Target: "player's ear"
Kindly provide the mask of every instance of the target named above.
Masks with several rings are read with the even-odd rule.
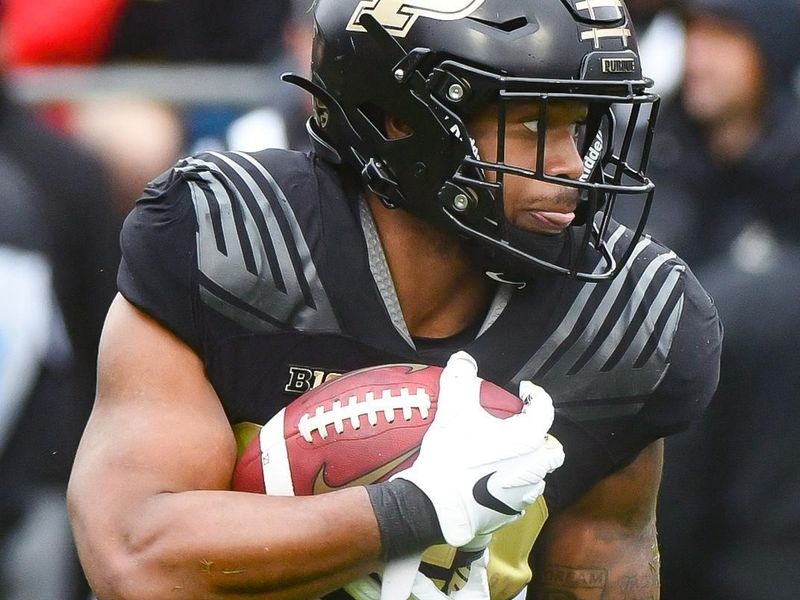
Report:
[[[408,125],[398,118],[391,116],[387,116],[385,120],[385,126],[386,136],[390,139],[399,139],[407,137],[413,134],[413,130]]]

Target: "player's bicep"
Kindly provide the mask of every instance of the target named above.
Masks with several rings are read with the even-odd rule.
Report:
[[[647,525],[654,517],[663,464],[663,440],[658,440],[641,451],[637,457],[627,466],[601,480],[571,507],[564,512],[565,518],[584,519],[592,523],[607,523],[611,526],[637,528]]]
[[[114,531],[123,536],[148,499],[161,493],[205,489],[226,489],[235,462],[235,445],[230,428],[215,392],[206,378],[200,358],[180,340],[119,296],[112,305],[105,325],[100,347],[97,398],[77,455],[70,482],[69,497],[73,523],[79,543],[84,540],[91,545]]]

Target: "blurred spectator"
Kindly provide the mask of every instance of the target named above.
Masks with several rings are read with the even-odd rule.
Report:
[[[3,31],[7,48],[7,62],[11,65],[52,64],[57,63],[80,64],[97,62],[107,52],[127,0],[37,0],[33,2],[26,0],[3,0]]]
[[[287,83],[278,83],[275,96],[265,100],[265,106],[245,114],[233,122],[227,130],[225,146],[231,150],[256,151],[267,147],[284,148],[305,151],[311,147],[305,125],[312,111],[312,96],[304,91]],[[310,12],[310,0],[292,0],[291,16],[284,24],[281,36],[284,51],[276,65],[276,71],[297,73],[307,77],[310,73],[313,29],[313,18]]]
[[[0,89],[0,280],[5,291],[0,297],[0,600],[84,600],[90,595],[73,551],[65,514],[64,491],[73,456],[93,400],[97,345],[103,318],[115,290],[119,225],[146,184],[187,152],[187,130],[196,130],[198,109],[223,122],[220,132],[242,111],[223,107],[187,107],[188,128],[182,113],[164,104],[136,98],[103,97],[59,108],[59,127],[75,139],[69,142],[38,123],[33,113],[11,103]],[[172,62],[281,62],[280,70],[309,70],[311,29],[305,0],[295,19],[288,20],[291,0],[160,0],[3,0],[2,64],[24,65],[95,64],[117,60]],[[310,110],[305,94],[286,84],[278,84],[281,93],[264,101],[274,108],[286,139],[305,140],[304,119]],[[238,134],[250,127],[240,122]]]
[[[290,0],[159,0],[47,0],[4,0],[6,29],[11,64],[85,64],[113,60],[195,61],[214,62],[251,62],[272,60],[281,52],[280,35],[283,22],[288,18]]]
[[[4,287],[0,300],[0,598],[21,599],[77,598],[82,585],[67,526],[64,496],[69,469],[93,399],[97,346],[104,316],[115,289],[115,272],[119,257],[117,242],[120,221],[110,212],[108,187],[101,164],[85,151],[38,124],[32,113],[10,103],[0,82],[0,279]],[[47,568],[29,568],[33,563]]]
[[[657,183],[656,200],[649,225],[651,231],[695,266],[729,250],[740,235],[751,236],[758,231],[797,238],[800,183],[800,170],[795,167],[800,159],[800,110],[791,83],[800,53],[800,20],[797,0],[693,0],[688,3],[686,71],[680,95],[663,108],[649,172]]]
[[[74,104],[71,108],[67,127],[72,136],[95,152],[107,168],[111,181],[113,206],[120,219],[128,213],[148,182],[173,165],[184,153],[184,127],[182,117],[177,111],[162,103],[143,99],[112,97],[105,97]]]
[[[659,512],[662,552],[662,600],[754,600],[764,598],[795,599],[800,586],[800,474],[795,463],[800,450],[800,406],[797,402],[800,322],[800,169],[800,107],[791,82],[800,54],[800,5],[794,0],[689,0],[685,9],[686,39],[685,75],[680,94],[664,108],[650,172],[658,186],[651,230],[692,264],[707,290],[714,297],[726,329],[720,385],[715,400],[701,425],[668,441]]]
[[[695,562],[692,569],[699,569],[694,597],[684,593],[662,597],[666,600],[763,600],[796,600],[800,587],[800,473],[796,462],[800,453],[800,368],[800,245],[782,243],[760,253],[758,270],[733,255],[723,256],[700,275],[715,300],[726,326],[720,386],[702,428],[697,431],[705,445],[703,513],[693,532],[688,531],[665,558],[665,565],[677,554]],[[679,484],[686,494],[688,483],[679,469],[667,480],[674,492]],[[682,569],[664,573],[684,585],[693,574]],[[684,470],[698,455],[679,453]]]
[[[150,0],[126,0],[126,5],[107,55],[108,60],[132,60],[151,59],[178,62],[266,62],[276,59],[282,51],[281,33],[284,22],[289,18],[291,0],[161,0],[157,2]]]
[[[676,10],[677,0],[628,0],[627,5],[637,31],[640,55],[645,76],[654,80],[653,91],[665,99],[670,97],[676,91],[682,78],[685,34],[683,24]]]
[[[158,0],[38,0],[34,3],[24,0],[2,0],[3,13],[6,24],[6,53],[12,66],[79,64],[84,65],[129,62],[164,64],[209,63],[229,64],[234,63],[260,64],[277,73],[310,63],[310,0]],[[305,94],[275,80],[275,95],[264,99],[265,109],[248,114],[245,120],[233,124],[250,107],[221,105],[183,105],[183,132],[171,139],[182,142],[181,154],[230,148],[250,149],[254,147],[307,145],[303,121],[295,113],[300,105],[303,116],[311,110],[306,107]],[[162,111],[161,119],[174,120],[178,113],[167,114],[166,107],[144,102],[129,115],[132,120],[140,119],[146,111],[156,119],[155,111]],[[79,107],[80,112],[97,110],[101,102]],[[174,121],[160,138],[161,142],[174,132]],[[122,136],[111,132],[111,139],[101,142],[106,146]],[[90,142],[101,141],[89,133]],[[80,114],[79,119],[99,117]],[[124,122],[122,115],[117,115],[117,121]]]

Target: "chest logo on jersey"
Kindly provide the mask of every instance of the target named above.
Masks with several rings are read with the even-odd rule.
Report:
[[[284,391],[292,394],[301,395],[315,388],[324,383],[341,377],[342,372],[310,367],[290,365],[288,370],[286,383],[284,387]]]

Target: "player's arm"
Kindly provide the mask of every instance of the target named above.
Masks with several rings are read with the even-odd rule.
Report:
[[[656,600],[659,596],[659,559],[656,534],[655,509],[663,462],[663,441],[658,441],[643,450],[630,465],[600,482],[574,505],[550,519],[536,544],[534,560],[534,579],[527,597],[539,600],[578,600],[602,598],[606,600]]]
[[[196,354],[174,335],[119,296],[112,305],[101,341],[97,400],[77,455],[68,490],[71,518],[82,563],[94,589],[100,599],[312,598],[376,569],[381,553],[379,530],[365,488],[353,488],[315,497],[284,498],[227,491],[235,460],[235,443],[229,424]]]

